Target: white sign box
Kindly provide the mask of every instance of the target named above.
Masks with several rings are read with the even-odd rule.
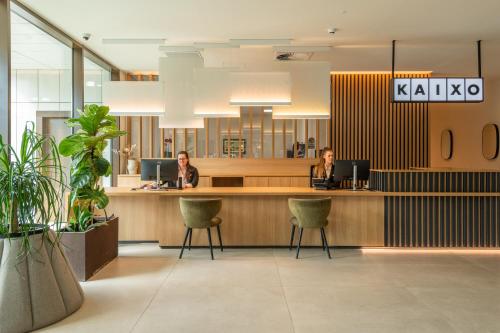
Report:
[[[469,102],[481,102],[484,100],[483,89],[483,78],[396,78],[392,80],[393,84],[393,102],[460,102],[464,103]]]

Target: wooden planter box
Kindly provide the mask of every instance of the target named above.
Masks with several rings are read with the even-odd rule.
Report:
[[[119,219],[116,217],[107,222],[107,225],[97,227],[85,232],[61,232],[61,242],[67,257],[77,277],[81,281],[86,281],[100,269],[108,263],[118,256],[118,231]]]

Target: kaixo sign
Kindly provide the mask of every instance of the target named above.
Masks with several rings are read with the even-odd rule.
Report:
[[[393,81],[393,102],[400,102],[460,102],[464,103],[471,102],[481,102],[484,100],[483,89],[483,78],[395,78]]]

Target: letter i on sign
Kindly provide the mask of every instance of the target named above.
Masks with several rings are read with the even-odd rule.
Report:
[[[446,79],[444,78],[438,78],[434,79],[433,78],[429,79],[429,100],[432,101],[446,101],[447,99]]]

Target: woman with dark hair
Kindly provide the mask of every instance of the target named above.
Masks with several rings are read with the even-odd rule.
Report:
[[[319,162],[314,168],[313,171],[313,178],[318,178],[329,179],[334,176],[333,175],[333,168],[334,170],[333,161],[333,150],[330,148],[324,148]]]
[[[177,156],[178,162],[178,177],[182,179],[182,188],[193,188],[197,186],[199,178],[198,170],[194,166],[190,165],[189,160],[189,156],[187,151],[180,151]]]

